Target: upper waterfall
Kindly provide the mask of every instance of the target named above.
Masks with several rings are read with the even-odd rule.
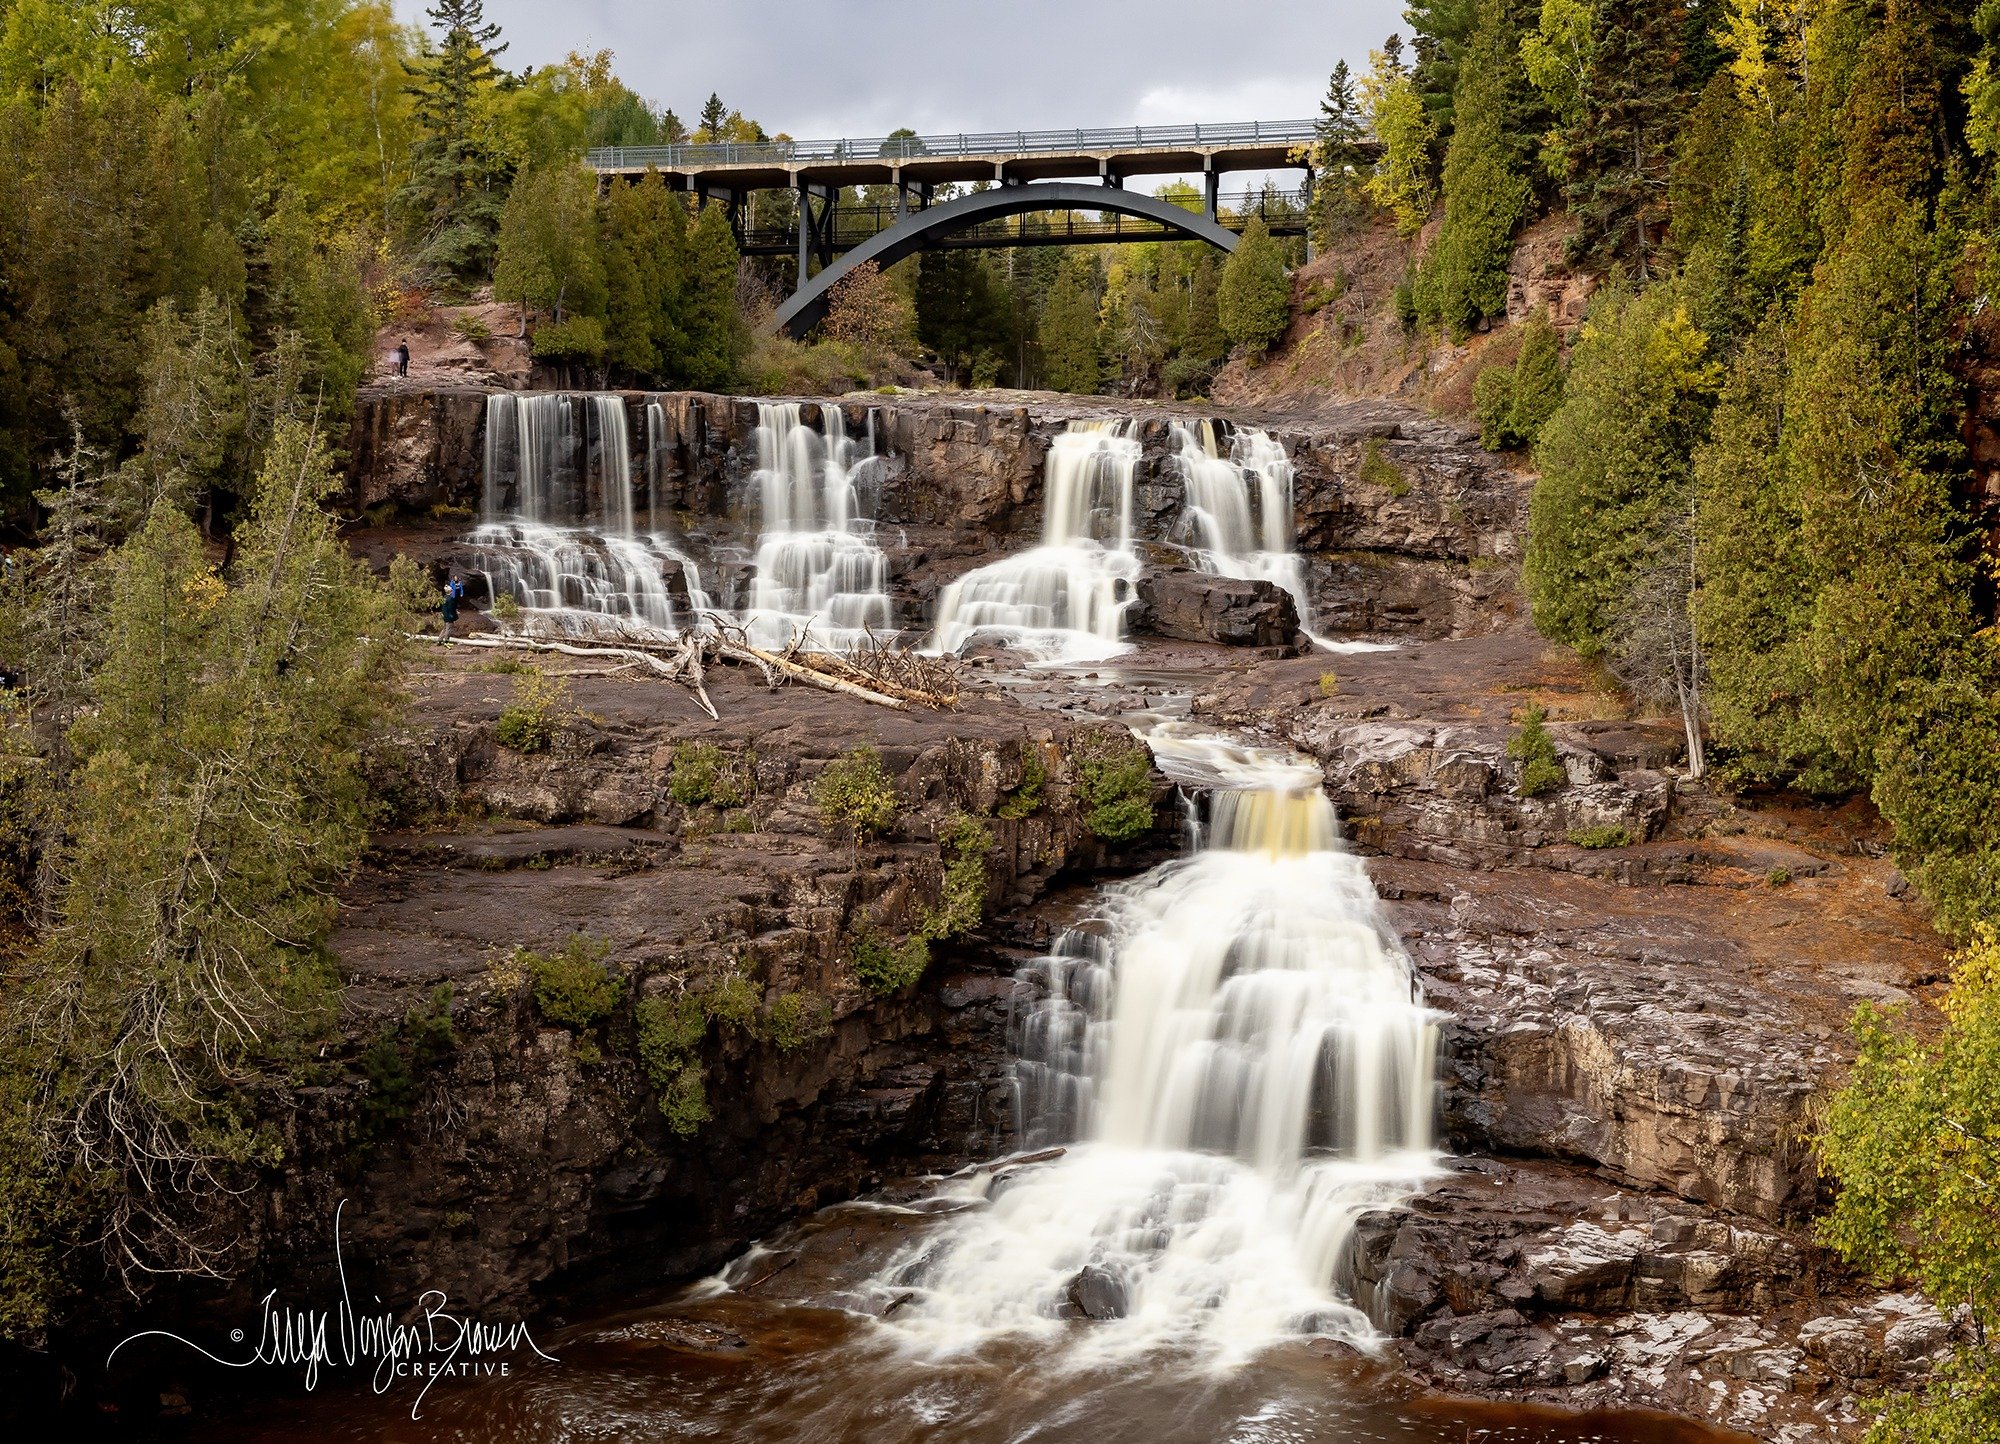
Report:
[[[1133,551],[1133,481],[1141,449],[1127,421],[1076,422],[1055,437],[1045,463],[1044,529],[1040,546],[968,572],[940,593],[931,645],[955,652],[980,635],[990,635],[1057,661],[1110,656],[1122,651],[1123,614],[1131,600],[1140,565]]]
[[[1194,559],[1199,568],[1219,575],[1272,582],[1293,596],[1301,627],[1311,634],[1313,613],[1303,560],[1294,549],[1294,468],[1282,445],[1260,429],[1239,427],[1230,436],[1226,455],[1215,422],[1205,419],[1175,424],[1176,461],[1186,492],[1185,518],[1192,532]]]

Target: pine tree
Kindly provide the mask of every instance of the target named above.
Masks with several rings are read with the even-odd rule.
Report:
[[[721,140],[728,112],[716,92],[712,92],[701,108],[698,120],[698,126],[694,139],[701,143],[714,143]]]
[[[1218,294],[1218,316],[1223,331],[1231,342],[1259,355],[1283,335],[1290,321],[1290,284],[1285,272],[1282,255],[1260,216],[1252,216],[1237,245],[1223,264]]]
[[[507,49],[498,39],[499,27],[483,19],[483,0],[441,0],[426,12],[441,39],[408,68],[412,81],[406,91],[413,99],[421,139],[415,149],[412,179],[396,194],[394,207],[419,243],[423,260],[466,281],[474,280],[488,273],[498,233],[507,167],[481,133],[483,104],[502,78],[492,58]]]
[[[1344,59],[1333,70],[1316,126],[1313,159],[1314,183],[1312,218],[1314,234],[1319,244],[1325,247],[1359,221],[1365,209],[1364,190],[1368,162],[1360,144],[1365,132],[1352,76]]]
[[[1098,286],[1096,262],[1080,251],[1064,259],[1041,319],[1040,334],[1044,384],[1051,389],[1078,394],[1096,393],[1102,381],[1098,308]]]
[[[1565,197],[1578,225],[1571,246],[1573,258],[1599,267],[1615,256],[1627,257],[1639,282],[1650,280],[1667,215],[1668,180],[1674,145],[1688,110],[1689,93],[1681,72],[1685,53],[1682,32],[1686,6],[1679,0],[1641,0],[1634,4],[1598,8],[1588,50],[1588,63],[1578,87],[1573,123],[1565,127],[1563,145],[1569,176]]]
[[[687,385],[707,389],[726,387],[737,375],[748,349],[748,334],[737,297],[739,250],[723,205],[712,202],[703,206],[689,235],[683,351],[675,360],[675,368]]]

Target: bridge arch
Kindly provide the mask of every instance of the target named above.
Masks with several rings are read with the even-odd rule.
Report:
[[[776,310],[771,329],[802,338],[826,315],[829,290],[856,267],[871,260],[884,269],[921,249],[929,237],[976,225],[982,221],[1045,210],[1106,211],[1154,221],[1188,238],[1204,241],[1226,252],[1235,250],[1240,237],[1208,217],[1160,198],[1105,185],[1060,182],[1008,185],[970,194],[913,212],[827,266]]]

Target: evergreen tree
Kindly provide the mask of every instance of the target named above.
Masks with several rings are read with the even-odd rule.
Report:
[[[1559,336],[1542,308],[1537,310],[1521,327],[1519,353],[1515,364],[1491,364],[1480,371],[1475,383],[1475,410],[1481,429],[1481,443],[1490,450],[1509,450],[1532,445],[1561,402],[1563,377]]]
[[[485,136],[485,108],[502,77],[492,59],[507,48],[498,41],[499,27],[483,19],[483,0],[440,0],[426,12],[440,38],[409,67],[416,120],[421,138],[415,150],[413,175],[395,201],[426,262],[467,282],[484,276],[490,267],[499,229],[507,167]]]
[[[1218,292],[1218,315],[1221,328],[1231,343],[1260,354],[1282,337],[1290,321],[1290,286],[1281,253],[1260,216],[1253,216],[1235,247],[1223,264]]]
[[[524,175],[514,184],[504,211],[494,270],[494,298],[519,302],[525,315],[530,308],[547,311],[558,328],[575,315],[601,317],[606,303],[605,266],[598,214],[597,178],[593,172],[578,165],[555,165]]]
[[[1095,261],[1081,251],[1064,258],[1041,320],[1040,333],[1044,384],[1051,389],[1078,394],[1096,393],[1102,381],[1098,304],[1098,279]]]
[[[723,139],[727,112],[717,93],[712,92],[701,108],[694,140],[699,143],[714,143]]]
[[[1512,239],[1532,197],[1524,162],[1532,111],[1524,102],[1529,89],[1519,56],[1520,29],[1512,12],[1512,0],[1478,0],[1477,22],[1458,69],[1458,94],[1453,106],[1456,120],[1447,152],[1443,179],[1444,222],[1416,272],[1414,295],[1418,315],[1459,339],[1483,318],[1504,314]]]
[[[1012,320],[1004,291],[998,283],[987,256],[977,251],[957,249],[919,253],[914,290],[916,332],[919,343],[944,364],[954,378],[967,380],[981,357],[1006,356],[1013,348]]]
[[[1364,212],[1367,159],[1360,146],[1365,133],[1354,81],[1344,59],[1335,66],[1315,129],[1312,225],[1318,243],[1324,246],[1359,222]]]
[[[1414,37],[1415,62],[1412,80],[1439,141],[1448,141],[1455,126],[1461,63],[1478,24],[1479,0],[1413,0],[1403,12]]]
[[[690,386],[707,389],[726,387],[738,374],[750,343],[737,295],[739,249],[723,206],[712,202],[703,206],[689,234],[682,351],[673,361],[675,372]]]

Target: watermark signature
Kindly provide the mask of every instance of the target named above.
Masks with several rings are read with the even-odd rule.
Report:
[[[558,1362],[537,1345],[525,1323],[489,1324],[453,1312],[448,1295],[440,1290],[425,1290],[406,1322],[386,1307],[374,1312],[358,1312],[349,1293],[340,1230],[344,1199],[336,1209],[334,1242],[341,1297],[332,1308],[295,1307],[279,1301],[276,1289],[261,1299],[259,1336],[252,1352],[245,1358],[228,1358],[169,1330],[146,1330],[123,1339],[107,1356],[107,1368],[125,1346],[147,1338],[171,1339],[222,1366],[241,1369],[259,1366],[302,1367],[306,1391],[316,1388],[323,1369],[370,1367],[373,1392],[383,1394],[404,1378],[423,1381],[410,1409],[414,1421],[432,1385],[444,1378],[510,1377],[511,1357],[525,1350],[546,1362]],[[237,1328],[229,1330],[230,1344],[245,1344],[247,1331]]]

